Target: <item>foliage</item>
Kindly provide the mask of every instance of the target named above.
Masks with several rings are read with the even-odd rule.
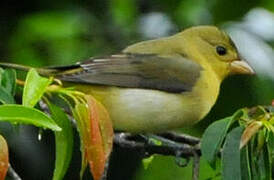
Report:
[[[226,180],[233,179],[272,179],[272,162],[274,150],[273,147],[274,121],[274,112],[272,111],[273,107],[263,107],[259,106],[250,110],[246,109],[242,109],[236,112],[233,116],[214,122],[208,127],[203,136],[201,144],[203,158],[206,158],[213,168],[215,168],[216,160],[221,155],[222,179]]]
[[[54,84],[51,77],[49,79],[39,76],[35,69],[30,69],[26,77],[26,81],[24,83],[23,98],[22,96],[23,105],[13,104],[4,104],[0,106],[0,121],[7,121],[13,124],[31,124],[38,127],[47,128],[55,131],[56,151],[56,158],[53,179],[63,179],[69,166],[73,150],[73,138],[71,122],[67,116],[61,108],[51,103],[50,100],[53,95],[56,95],[63,99],[66,104],[70,109],[76,121],[81,141],[82,163],[81,177],[86,167],[86,163],[88,162],[95,180],[99,180],[104,172],[105,164],[109,156],[112,149],[112,145],[113,131],[111,122],[108,113],[101,103],[97,101],[91,96],[87,96],[69,88],[64,89],[59,85]],[[13,88],[16,82],[13,76],[6,76],[2,75],[2,76],[6,86],[3,86],[12,98]],[[43,101],[48,106],[51,116],[48,115],[34,107],[38,101]],[[8,73],[14,75],[11,70],[7,69],[2,71],[2,74]],[[3,78],[12,78],[12,80],[8,80]],[[3,171],[3,178],[6,171]],[[9,85],[7,82],[14,83]]]
[[[69,121],[68,117],[63,111],[61,108],[51,103],[48,103],[50,112],[51,112],[52,117],[58,125],[58,126],[62,128],[62,131],[57,132],[56,130],[55,134],[56,154],[55,167],[54,171],[53,180],[58,180],[63,178],[64,177],[71,160],[73,147],[73,134],[71,122]]]
[[[8,170],[9,164],[8,147],[6,140],[0,135],[0,180],[4,180],[6,176],[6,174]]]

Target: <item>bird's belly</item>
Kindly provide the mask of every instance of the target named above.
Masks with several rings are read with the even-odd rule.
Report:
[[[110,115],[115,129],[132,132],[158,132],[188,126],[198,122],[200,120],[208,113],[216,101],[219,91],[220,81],[215,76],[211,76],[212,73],[203,70],[203,74],[193,89],[189,92],[177,93],[171,93],[155,90],[143,89],[125,88],[111,87],[109,86],[77,85],[77,89],[92,95],[103,104]]]
[[[96,97],[97,96],[107,109],[113,122],[115,129],[133,132],[157,132],[187,126],[195,123],[200,120],[205,111],[200,97],[189,93],[174,94],[153,90],[138,89],[122,88],[111,88],[104,92],[103,98],[100,98],[100,94],[92,93]]]

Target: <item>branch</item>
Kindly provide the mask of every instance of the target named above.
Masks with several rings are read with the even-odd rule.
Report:
[[[191,145],[196,145],[200,143],[200,139],[189,135],[184,134],[180,134],[173,132],[165,132],[167,133],[158,134],[161,136],[174,141],[184,143]]]
[[[148,138],[142,135],[133,135],[129,133],[125,133],[121,132],[119,133],[115,133],[114,142],[114,144],[124,148],[131,149],[139,152],[144,153],[145,156],[149,156],[154,154],[169,155],[173,156],[186,158],[191,157],[193,157],[195,153],[200,156],[201,154],[199,143],[200,142],[198,138],[189,136],[187,135],[171,133],[167,133],[160,135],[150,135],[150,137],[154,138],[162,142],[163,143],[162,145],[158,145],[156,144]]]
[[[199,175],[200,161],[200,157],[199,155],[194,153],[193,162],[192,177],[193,180],[199,180]]]
[[[150,156],[156,154],[172,156],[176,156],[176,161],[178,165],[183,167],[188,164],[190,158],[193,158],[193,175],[192,180],[199,180],[199,163],[201,154],[200,145],[200,139],[187,135],[182,134],[178,134],[171,132],[166,133],[157,135],[135,135],[128,133],[118,132],[120,133],[115,133],[114,142],[115,145],[120,147],[125,148],[136,151],[136,152],[141,153],[141,155],[145,157]],[[182,164],[178,159],[180,158],[184,158],[188,161]],[[160,144],[154,140],[161,142]]]

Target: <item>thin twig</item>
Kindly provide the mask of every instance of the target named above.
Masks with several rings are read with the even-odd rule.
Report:
[[[18,79],[16,79],[16,84],[21,85],[19,86],[24,86],[25,85],[25,81]]]
[[[197,154],[195,153],[197,152],[193,152],[193,165],[192,169],[193,167],[192,171],[193,169],[192,174],[192,180],[199,180],[199,174],[200,160],[200,156]]]
[[[9,176],[14,180],[23,180],[21,178],[12,167],[10,163],[9,165],[8,172],[8,176]]]

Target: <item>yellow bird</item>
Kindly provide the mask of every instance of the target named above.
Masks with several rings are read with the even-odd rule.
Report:
[[[254,74],[253,70],[245,61],[241,60],[236,47],[228,35],[224,32],[213,26],[197,26],[185,30],[172,36],[138,43],[130,46],[123,50],[121,54],[114,55],[97,58],[92,58],[86,61],[74,65],[54,68],[37,68],[38,72],[43,75],[48,76],[52,75],[64,81],[68,81],[70,85],[83,92],[92,95],[105,106],[109,113],[116,130],[120,130],[132,132],[160,132],[187,126],[194,124],[205,117],[215,103],[219,93],[221,83],[226,76],[233,74]]]

